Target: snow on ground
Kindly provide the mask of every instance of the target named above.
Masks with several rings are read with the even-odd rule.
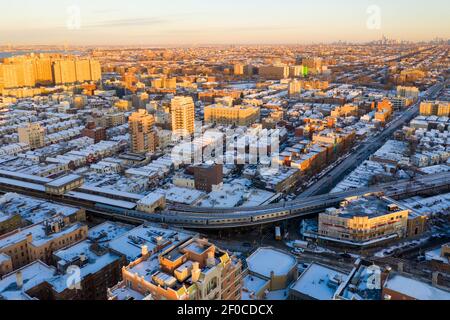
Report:
[[[392,255],[393,254],[395,250],[403,249],[410,246],[418,246],[426,242],[431,238],[428,237],[417,240],[410,241],[399,243],[401,244],[394,245],[384,249],[374,254],[375,256],[380,258]]]

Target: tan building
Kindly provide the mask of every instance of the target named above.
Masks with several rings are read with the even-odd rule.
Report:
[[[164,195],[152,192],[137,202],[137,210],[144,212],[150,213],[154,213],[157,209],[164,209],[166,205],[166,200]]]
[[[410,210],[403,208],[391,199],[377,195],[365,195],[367,196],[349,198],[341,203],[340,209],[331,208],[319,215],[319,238],[328,241],[341,243],[345,245],[365,246],[395,239],[403,238],[408,236],[408,218]]]
[[[289,67],[288,66],[280,65],[276,65],[274,66],[261,66],[259,69],[259,75],[262,77],[269,79],[277,79],[277,80],[281,79],[285,79],[289,77],[290,71]]]
[[[22,226],[23,222],[20,214],[19,213],[11,214],[7,214],[0,211],[0,235],[10,232]]]
[[[7,255],[3,253],[0,253],[0,279],[5,275],[13,271],[13,267],[11,258]]]
[[[195,127],[195,107],[193,99],[190,97],[174,97],[171,102],[172,127],[172,131],[177,134],[184,135],[189,135],[194,133]]]
[[[288,92],[289,96],[293,96],[301,93],[302,89],[302,85],[301,81],[295,80],[293,80],[289,82],[288,88]]]
[[[14,57],[5,59],[3,64],[0,64],[0,88],[7,89],[25,87],[33,87],[37,85],[43,85],[60,84],[90,81],[97,81],[101,79],[101,68],[99,62],[91,59],[84,59],[76,60],[72,57],[66,57],[64,58],[41,54],[37,56],[31,55]]]
[[[71,83],[75,83],[77,81],[76,66],[75,61],[73,60],[58,60],[53,63],[53,69],[54,83],[58,85],[63,84]]]
[[[122,113],[114,113],[110,114],[107,114],[104,118],[104,126],[102,123],[101,127],[102,126],[109,128],[118,126],[126,123],[125,115]]]
[[[17,269],[34,261],[41,260],[47,263],[51,263],[53,252],[59,249],[85,239],[87,236],[88,226],[78,223],[71,225],[65,225],[62,219],[56,218],[22,229],[19,229],[4,235],[0,237],[0,254],[3,253],[11,258],[13,269]]]
[[[302,59],[302,65],[308,68],[309,71],[313,73],[319,73],[322,71],[323,67],[323,62],[322,58],[316,57],[306,57]]]
[[[284,300],[288,298],[289,287],[298,277],[298,263],[296,257],[288,253],[278,249],[267,247],[260,247],[246,259],[248,269],[243,281],[242,300]],[[281,292],[284,296],[280,297]]]
[[[41,148],[45,146],[45,129],[36,123],[30,123],[23,127],[18,128],[19,142],[24,143],[29,145],[31,149]]]
[[[331,117],[338,118],[343,117],[356,116],[358,115],[358,111],[359,109],[357,105],[347,104],[346,105],[337,107],[333,110],[331,112]]]
[[[117,293],[126,290],[133,291],[145,297],[149,296],[154,300],[240,300],[242,283],[242,265],[240,260],[219,249],[205,239],[190,238],[187,241],[169,248],[160,255],[158,259],[153,259],[146,246],[142,246],[142,257],[134,261],[122,270],[123,281],[109,291],[110,300],[119,300]]]
[[[90,65],[90,61],[88,60],[75,60],[75,64],[76,80],[80,82],[90,81],[91,79]]]
[[[301,80],[301,86],[306,90],[324,90],[328,89],[329,86],[329,82],[327,81],[313,80]]]
[[[259,121],[260,117],[260,109],[256,107],[248,106],[238,106],[230,107],[219,105],[212,105],[204,108],[204,117],[206,123],[215,123],[223,125],[248,126],[254,123]]]
[[[236,63],[234,66],[234,75],[236,75],[241,76],[239,75],[244,75],[244,65],[240,63]]]
[[[417,100],[419,97],[420,92],[418,88],[416,87],[412,87],[398,86],[397,89],[397,96],[414,100]]]
[[[129,118],[129,125],[131,144],[131,148],[132,152],[137,153],[141,153],[154,152],[156,148],[156,134],[154,128],[155,121],[153,115],[148,114],[147,110],[141,109],[139,111],[132,114]]]
[[[45,184],[45,189],[46,193],[56,195],[62,195],[66,193],[82,186],[84,182],[84,177],[79,175],[73,174],[69,174],[64,176],[63,176]]]
[[[426,116],[428,116],[433,115],[441,117],[446,117],[450,116],[450,103],[448,102],[434,101],[435,102],[429,101],[425,101],[427,102],[422,102],[420,105],[420,114]]]
[[[172,89],[170,90],[176,89],[177,84],[177,80],[175,77],[171,78],[164,77],[156,79],[155,79],[151,81],[151,85],[153,89]]]

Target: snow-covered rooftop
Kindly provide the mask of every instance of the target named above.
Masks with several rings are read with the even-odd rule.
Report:
[[[271,248],[258,248],[251,256],[247,258],[248,269],[252,272],[259,275],[269,278],[271,277],[271,272],[274,272],[274,276],[286,275],[297,265],[297,261],[296,257],[288,253],[283,252],[283,251]]]

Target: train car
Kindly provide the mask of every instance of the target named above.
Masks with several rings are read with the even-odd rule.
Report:
[[[162,222],[165,223],[181,224],[196,225],[207,225],[208,221],[207,218],[197,217],[188,217],[181,215],[174,215],[172,216],[163,216],[162,218]]]
[[[252,222],[251,217],[242,217],[238,218],[228,217],[227,218],[215,219],[208,219],[208,225],[217,225],[236,224],[244,224]]]
[[[291,211],[288,210],[277,212],[270,212],[264,213],[257,215],[253,216],[252,219],[253,222],[257,222],[261,221],[274,219],[289,216],[291,213]]]
[[[95,209],[102,210],[107,212],[116,214],[121,215],[125,215],[127,214],[129,210],[126,210],[126,209],[108,205],[105,204],[95,203],[94,206]]]

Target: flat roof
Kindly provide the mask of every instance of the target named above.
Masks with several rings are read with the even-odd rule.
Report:
[[[343,281],[346,276],[346,274],[329,267],[314,263],[312,263],[302,274],[298,280],[291,286],[291,289],[305,295],[318,300],[332,300],[339,284]]]
[[[117,200],[101,196],[94,195],[78,192],[71,191],[65,196],[70,196],[74,198],[93,202],[117,207],[127,209],[134,209],[136,206],[136,204],[132,202]]]
[[[256,300],[256,297],[252,297],[252,294],[256,294],[262,290],[267,284],[270,281],[266,279],[263,279],[254,275],[249,274],[243,278],[242,298],[240,299],[245,300]]]
[[[251,256],[247,258],[247,262],[248,268],[251,272],[261,275],[265,277],[270,278],[272,270],[276,276],[285,275],[291,271],[297,264],[297,259],[292,255],[276,249],[270,248],[260,248],[251,255]]]
[[[427,283],[401,275],[397,273],[391,273],[388,278],[385,284],[385,288],[407,295],[415,299],[420,300],[450,300],[450,292],[442,290]]]
[[[80,179],[82,179],[82,177],[78,175],[73,174],[69,174],[60,178],[58,178],[46,184],[47,186],[54,187],[61,187],[71,183]]]
[[[34,262],[3,277],[0,281],[0,295],[9,300],[29,300],[30,298],[25,292],[30,289],[46,281],[55,275],[56,271],[54,267],[51,267],[38,260]],[[16,282],[16,274],[18,271],[22,271],[23,281],[23,288],[21,289],[18,288]]]

